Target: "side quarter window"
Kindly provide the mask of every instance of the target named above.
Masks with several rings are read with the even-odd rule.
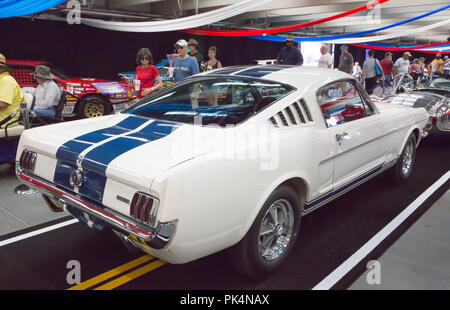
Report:
[[[352,81],[342,81],[338,82],[335,82],[322,87],[316,92],[317,101],[319,105],[327,127],[333,127],[345,123],[357,120],[368,116],[367,111],[367,107],[361,97],[357,87]]]
[[[377,108],[376,107],[373,103],[369,96],[362,85],[358,82],[357,83],[357,87],[361,97],[362,97],[363,100],[366,107],[366,111],[368,116],[377,114],[378,112]]]

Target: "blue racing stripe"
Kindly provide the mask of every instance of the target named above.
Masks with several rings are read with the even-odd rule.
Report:
[[[84,150],[93,145],[100,142],[117,135],[122,134],[128,131],[133,130],[145,123],[148,119],[141,117],[134,116],[130,116],[116,124],[116,125],[98,130],[82,135],[64,143],[58,150],[56,154],[56,158],[71,163],[75,163],[77,158]]]
[[[83,182],[79,189],[79,194],[89,198],[101,204],[102,202],[104,190],[106,182],[106,178],[103,176],[94,173],[90,171],[83,171]],[[70,185],[70,176],[73,171],[77,170],[77,166],[73,164],[66,163],[58,159],[57,163],[54,176],[54,182],[60,186],[61,186],[74,192],[74,187]]]
[[[72,190],[75,189],[70,184],[70,175],[73,171],[77,169],[77,166],[74,164],[66,163],[60,160],[58,160],[56,166],[53,179],[55,183],[65,188]]]
[[[289,66],[277,65],[267,65],[265,66],[260,66],[251,68],[247,70],[242,71],[237,74],[239,76],[251,77],[256,78],[260,78],[272,73],[285,69],[289,68]]]
[[[150,142],[157,140],[166,136],[182,125],[164,121],[155,121],[150,124],[138,132],[123,136],[103,144],[87,153],[83,160],[82,164],[82,168],[99,174],[105,176],[107,167],[111,161],[123,154],[135,148]]]
[[[304,209],[305,211],[310,209],[325,201],[334,196],[338,195],[338,194],[359,182],[369,177],[383,169],[383,165],[380,165],[376,167],[365,173],[359,177],[340,187],[317,198],[312,201],[308,202],[305,202],[305,206]]]

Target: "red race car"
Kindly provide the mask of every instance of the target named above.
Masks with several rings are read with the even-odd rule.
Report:
[[[38,84],[30,73],[34,72],[37,65],[41,64],[48,66],[56,77],[56,81],[69,93],[74,96],[68,95],[66,104],[63,111],[63,116],[67,117],[76,115],[82,118],[88,118],[110,114],[111,112],[124,109],[127,105],[125,102],[135,98],[134,84],[91,78],[70,77],[61,70],[49,62],[41,61],[13,60],[7,60],[7,64],[13,69],[10,73],[16,80],[20,86],[25,91],[31,88],[36,88]]]

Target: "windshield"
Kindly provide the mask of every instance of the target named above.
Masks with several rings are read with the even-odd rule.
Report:
[[[189,79],[143,99],[122,112],[157,119],[193,124],[201,118],[201,125],[216,124],[221,126],[239,124],[251,116],[284,96],[295,88],[275,82],[234,77],[212,77],[208,76]]]

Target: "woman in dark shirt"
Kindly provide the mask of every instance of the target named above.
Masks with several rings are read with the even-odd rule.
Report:
[[[222,68],[221,62],[220,61],[216,59],[217,49],[215,46],[211,46],[208,50],[208,54],[209,60],[207,61],[203,71],[208,71],[220,68]]]
[[[214,45],[208,49],[208,55],[209,59],[206,63],[204,67],[204,71],[210,71],[215,69],[222,68],[222,65],[220,61],[216,59],[217,49]],[[217,106],[218,102],[219,91],[220,91],[219,87],[215,85],[209,86],[210,85],[206,86],[205,87],[205,92],[207,96],[208,104],[212,106]]]

